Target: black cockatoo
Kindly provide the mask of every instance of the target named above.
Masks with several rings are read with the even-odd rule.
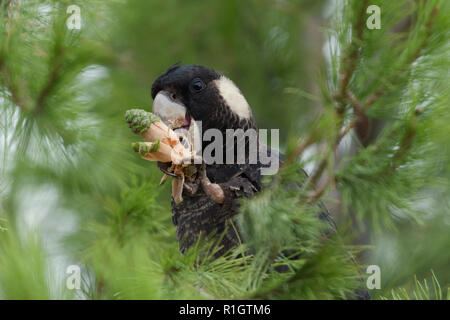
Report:
[[[171,67],[155,80],[151,89],[151,94],[154,102],[152,111],[174,130],[188,130],[193,120],[202,122],[202,131],[213,128],[218,129],[225,136],[226,129],[256,129],[256,123],[249,105],[241,92],[233,82],[220,73],[204,66],[192,65],[181,66],[177,65]],[[224,197],[219,201],[208,195],[203,188],[194,188],[187,183],[183,191],[183,201],[177,204],[172,197],[172,216],[181,252],[185,252],[188,248],[196,242],[200,234],[205,235],[214,233],[217,239],[221,239],[219,255],[238,245],[240,241],[237,227],[231,220],[239,211],[239,199],[243,197],[250,198],[262,189],[261,178],[261,170],[264,166],[261,162],[249,163],[248,159],[251,152],[259,152],[246,148],[245,159],[244,163],[202,165],[197,175],[203,175],[211,183],[220,186]],[[268,148],[268,152],[275,156],[276,160],[281,162],[281,157],[276,150]],[[332,223],[327,210],[323,206],[321,216]],[[167,173],[165,164],[159,163],[159,167]],[[202,149],[206,148],[209,142],[202,142]],[[181,118],[185,121],[174,121]]]

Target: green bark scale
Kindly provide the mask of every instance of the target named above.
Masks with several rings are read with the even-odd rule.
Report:
[[[132,143],[132,147],[134,151],[140,153],[142,157],[143,156],[148,155],[146,154],[156,152],[159,150],[160,146],[160,140],[158,140],[150,144],[143,142],[138,142]]]

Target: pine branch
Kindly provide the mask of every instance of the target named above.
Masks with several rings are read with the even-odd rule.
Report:
[[[331,183],[336,180],[335,179],[332,175],[328,176],[326,181],[323,183],[321,187],[317,188],[315,192],[310,195],[309,196],[307,200],[308,205],[309,204],[312,204],[319,200],[324,194],[328,187],[330,183]]]
[[[349,102],[356,118],[340,131],[336,138],[334,147],[336,149],[342,139],[351,129],[355,129],[358,136],[362,141],[370,135],[371,127],[371,123],[366,113],[367,109],[375,103],[387,91],[383,88],[379,88],[362,104],[353,92],[347,89],[349,81],[357,65],[356,61],[359,57],[359,48],[354,41],[350,46],[349,55],[343,58],[343,64],[348,67],[341,73],[339,87],[339,93],[333,96],[340,106],[337,108],[338,122],[342,121],[345,108],[345,101]],[[412,145],[415,133],[413,125],[401,141],[400,147],[394,156],[394,160],[390,170],[395,170],[398,162]],[[426,25],[426,35],[425,40],[408,62],[408,65],[412,65],[420,56],[420,54],[427,44],[427,40],[430,35],[433,22],[438,11],[438,8],[434,8]],[[305,189],[313,188],[325,169],[329,160],[323,159],[319,164],[307,183]],[[328,177],[324,183],[313,193],[308,198],[307,203],[313,203],[322,197],[330,183],[335,182],[335,178]],[[358,21],[355,26],[354,31],[357,35],[357,39],[362,42],[363,26],[361,21],[364,21],[365,4],[363,4]]]
[[[337,98],[343,100],[346,95],[348,85],[353,74],[356,68],[357,63],[360,55],[360,46],[362,42],[365,18],[365,12],[368,4],[368,0],[363,0],[358,16],[357,22],[354,24],[353,28],[352,37],[354,37],[348,49],[348,54],[344,55],[342,61],[342,71],[340,74],[340,79],[338,87],[338,94]],[[346,107],[341,105],[341,111]]]
[[[348,90],[348,86],[353,75],[356,69],[360,54],[360,47],[363,41],[363,36],[365,17],[365,13],[368,1],[364,0],[358,13],[357,20],[353,26],[352,39],[346,54],[342,56],[341,70],[339,78],[338,91],[332,98],[339,104],[336,110],[337,120],[337,130],[333,148],[336,149],[343,137],[354,127],[362,126],[368,121],[364,121],[367,117],[361,105],[353,94]],[[327,166],[328,160],[324,158],[319,164],[313,174],[306,183],[305,189],[313,188]],[[348,99],[352,103],[353,109],[357,110],[356,115],[359,121],[351,122],[351,127],[341,128],[344,120],[344,115]],[[329,178],[323,186],[308,199],[308,204],[317,200],[322,196],[328,185],[333,179]]]
[[[28,111],[32,109],[32,105],[34,104],[34,115],[38,115],[42,113],[47,99],[57,83],[62,72],[64,51],[64,47],[59,45],[56,49],[56,54],[53,63],[53,67],[44,86],[36,99],[32,98],[29,92],[30,92],[26,84],[22,79],[18,79],[19,85],[14,84],[13,79],[13,74],[6,64],[5,58],[5,54],[8,50],[9,46],[9,41],[11,34],[12,20],[19,10],[20,6],[20,0],[13,0],[4,4],[8,6],[6,26],[6,34],[4,52],[0,52],[0,71],[3,77],[5,86],[11,95],[12,102],[17,106],[23,110]]]
[[[35,115],[38,115],[42,113],[46,102],[52,90],[53,90],[57,83],[61,74],[63,62],[64,51],[64,47],[58,46],[56,51],[56,55],[54,60],[53,68],[47,80],[46,84],[41,91],[36,101],[34,112]]]
[[[345,98],[347,95],[347,88],[351,78],[356,68],[358,58],[359,58],[360,47],[359,46],[362,42],[366,9],[368,0],[364,0],[359,13],[357,21],[354,25],[353,30],[353,34],[356,34],[355,39],[353,39],[349,46],[347,55],[343,56],[341,64],[343,66],[341,69],[338,93],[333,96],[333,100],[337,101],[340,105],[337,109],[337,114],[339,119],[338,123],[342,123],[344,111],[345,111]],[[294,159],[300,157],[306,148],[315,142],[315,135],[312,131],[305,139],[301,141],[295,151],[288,156],[288,160],[286,161],[286,165],[290,164]],[[342,137],[338,140],[342,139]]]
[[[27,88],[25,83],[21,82],[21,85],[23,89],[19,91],[19,88],[13,83],[11,74],[12,74],[6,64],[2,53],[0,51],[0,71],[3,77],[4,85],[11,95],[12,102],[17,106],[23,110],[26,111],[30,110],[30,107],[32,99],[26,95],[22,95],[23,92],[28,92]]]
[[[415,112],[412,119],[407,131],[403,137],[401,141],[398,149],[395,153],[390,167],[388,171],[388,173],[392,174],[399,166],[401,163],[401,161],[407,152],[411,147],[413,143],[416,133],[416,123],[415,116],[419,113]]]
[[[399,78],[398,74],[401,73],[406,72],[411,65],[420,57],[421,53],[427,46],[429,37],[431,36],[431,29],[434,22],[435,18],[439,11],[439,7],[435,7],[431,13],[427,22],[425,26],[426,32],[424,39],[422,43],[415,52],[406,63],[398,72],[398,73],[391,78],[387,83],[393,83]],[[365,108],[367,108],[374,104],[375,102],[385,94],[389,92],[385,85],[381,85],[372,95],[370,95],[367,99],[364,105]]]
[[[309,146],[314,142],[313,135],[314,134],[309,134],[306,139],[301,140],[299,144],[297,145],[296,149],[289,154],[286,160],[283,164],[283,167],[286,167],[291,164],[294,160],[298,159]]]
[[[19,0],[13,0],[3,3],[5,10],[7,7],[6,22],[6,35],[5,40],[4,51],[0,53],[0,71],[3,77],[4,84],[7,89],[11,95],[12,102],[17,106],[22,109],[26,111],[30,109],[32,99],[26,94],[23,95],[20,93],[29,92],[27,87],[24,82],[19,80],[21,89],[23,90],[19,90],[19,87],[13,83],[12,77],[12,73],[9,69],[6,63],[5,58],[5,53],[8,51],[11,34],[12,22],[13,16],[17,14],[20,4]]]

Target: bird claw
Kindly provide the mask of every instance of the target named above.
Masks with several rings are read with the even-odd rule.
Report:
[[[225,198],[225,194],[222,188],[219,184],[212,183],[207,176],[206,172],[206,168],[205,164],[202,164],[198,171],[198,179],[193,183],[186,182],[184,179],[184,175],[178,175],[170,171],[174,171],[174,166],[168,163],[158,162],[158,167],[164,174],[169,175],[182,181],[174,182],[173,180],[172,191],[174,198],[177,204],[182,201],[181,193],[183,189],[190,193],[192,195],[196,194],[200,185],[201,185],[205,193],[215,202],[220,204],[224,203]]]
[[[196,181],[192,183],[186,182],[184,183],[184,187],[187,192],[191,195],[195,195],[197,192],[201,181],[197,180]]]
[[[199,174],[199,179],[203,189],[208,196],[215,202],[220,204],[224,203],[225,199],[225,195],[224,191],[220,185],[215,183],[212,183],[207,176],[206,172],[206,168],[204,164],[203,164],[200,169]]]

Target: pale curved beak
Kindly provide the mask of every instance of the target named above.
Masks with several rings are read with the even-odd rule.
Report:
[[[171,93],[165,90],[161,91],[155,96],[152,111],[156,115],[170,128],[178,135],[183,146],[189,150],[192,150],[193,144],[194,121],[190,116],[184,104],[176,99],[172,98]],[[159,169],[166,174],[177,178],[178,176],[168,171],[168,164],[158,162]]]
[[[161,120],[172,129],[179,128],[186,124],[185,122],[187,110],[185,106],[179,101],[173,99],[168,91],[160,91],[155,97],[152,109],[153,113],[160,117]]]

